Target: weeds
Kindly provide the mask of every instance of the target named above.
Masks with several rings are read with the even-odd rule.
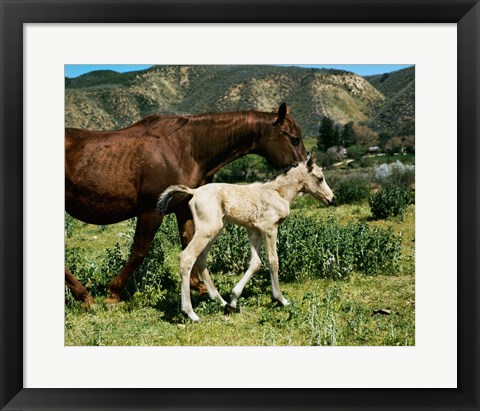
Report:
[[[393,221],[367,221],[369,207],[365,204],[324,209],[305,195],[291,215],[280,227],[278,243],[281,288],[291,303],[288,307],[280,307],[272,302],[269,271],[266,262],[250,281],[238,303],[239,310],[228,317],[217,303],[192,294],[193,304],[205,320],[200,326],[193,326],[181,315],[178,264],[180,247],[175,219],[167,216],[145,261],[128,283],[120,304],[114,309],[106,309],[101,302],[108,293],[108,285],[128,257],[134,230],[135,220],[116,228],[109,225],[97,240],[89,240],[100,228],[87,226],[74,220],[65,222],[71,226],[65,254],[67,264],[100,304],[94,312],[86,313],[67,291],[65,318],[65,345],[411,345],[415,343],[414,308],[414,287],[413,232],[408,229],[406,238],[400,234],[400,227],[410,228],[413,216],[409,210],[407,222]],[[248,265],[250,251],[246,231],[233,225],[226,227],[211,253],[208,264],[220,293],[228,300],[229,293]],[[109,238],[110,245],[94,253],[87,246],[100,247],[99,239],[103,234]],[[392,315],[373,315],[374,311],[383,308],[391,309]],[[86,240],[75,241],[81,232]]]

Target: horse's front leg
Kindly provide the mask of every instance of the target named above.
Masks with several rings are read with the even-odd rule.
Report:
[[[136,268],[142,263],[150,248],[153,239],[164,217],[155,209],[143,213],[138,216],[132,249],[128,260],[126,264],[118,275],[109,283],[110,295],[111,296],[103,301],[107,304],[114,304],[120,302],[120,294],[128,280],[131,276]]]
[[[192,240],[194,233],[194,227],[193,218],[187,202],[184,206],[183,204],[175,213],[177,221],[180,237],[182,248],[184,250]],[[190,275],[190,287],[195,290],[199,292],[200,295],[208,294],[208,290],[206,286],[200,281],[196,264],[192,269]]]
[[[266,251],[268,258],[271,277],[272,289],[273,298],[278,301],[284,306],[289,305],[289,301],[284,297],[280,289],[278,275],[279,265],[277,251],[276,247],[276,243],[278,228],[279,227],[275,226],[269,229],[268,229],[264,236]]]
[[[88,309],[95,305],[95,301],[90,295],[86,289],[72,274],[65,266],[65,282],[71,291],[75,299],[83,302],[83,306]]]

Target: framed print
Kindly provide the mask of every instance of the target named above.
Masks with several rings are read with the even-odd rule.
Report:
[[[363,1],[287,1],[233,2],[103,1],[27,2],[0,0],[2,20],[1,61],[1,254],[1,291],[0,409],[260,409],[479,409],[478,282],[479,40],[480,7],[477,1],[447,1],[415,2],[394,0],[374,3]],[[130,347],[65,344],[64,311],[56,308],[64,302],[63,257],[65,182],[63,171],[64,161],[65,80],[63,71],[66,64],[143,63],[190,65],[317,63],[321,58],[352,63],[407,63],[415,68],[415,133],[432,138],[419,144],[418,155],[423,161],[416,180],[415,243],[415,332],[401,336],[404,347],[295,347]],[[375,315],[391,315],[382,306]],[[95,84],[89,84],[88,93],[95,93]],[[91,339],[100,338],[93,328]]]

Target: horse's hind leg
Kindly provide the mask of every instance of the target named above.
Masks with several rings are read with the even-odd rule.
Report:
[[[192,239],[194,234],[194,226],[191,212],[189,208],[187,203],[179,209],[176,213],[177,222],[179,230],[182,249],[186,248]],[[197,291],[201,294],[207,294],[208,290],[205,285],[200,281],[197,268],[199,267],[194,266],[191,272],[190,279],[190,284],[191,288]]]
[[[110,282],[109,287],[111,296],[103,301],[107,304],[114,304],[120,302],[120,294],[128,280],[131,276],[136,268],[142,263],[150,248],[153,239],[164,217],[155,209],[139,215],[137,222],[132,249],[128,261],[119,274]]]
[[[65,281],[75,299],[83,302],[83,306],[87,309],[96,304],[95,302],[86,289],[72,274],[65,266]]]

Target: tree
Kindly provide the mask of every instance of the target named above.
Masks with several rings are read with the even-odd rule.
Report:
[[[383,132],[379,133],[379,142],[381,147],[384,148],[387,141],[393,136],[388,133]]]
[[[363,146],[359,145],[355,145],[348,147],[347,152],[348,158],[355,160],[359,160],[360,159],[366,154],[367,150],[367,148]]]
[[[368,127],[359,125],[355,125],[353,126],[355,137],[355,144],[366,147],[370,147],[377,146],[380,140],[377,132]]]
[[[354,122],[352,121],[350,122],[345,124],[341,135],[340,142],[344,147],[348,147],[353,144],[354,144],[355,139]]]
[[[335,138],[335,132],[333,120],[326,116],[322,118],[322,119],[319,131],[319,135],[317,141],[317,147],[320,151],[324,151],[329,150],[327,149],[336,145]]]
[[[403,144],[408,154],[409,153],[415,153],[415,136],[411,135],[403,138]]]
[[[340,142],[340,130],[338,125],[337,124],[334,128],[334,132],[333,137],[334,146],[337,147],[341,145]]]
[[[387,141],[385,145],[385,149],[388,153],[392,153],[401,152],[403,145],[402,139],[399,137],[393,137]]]

